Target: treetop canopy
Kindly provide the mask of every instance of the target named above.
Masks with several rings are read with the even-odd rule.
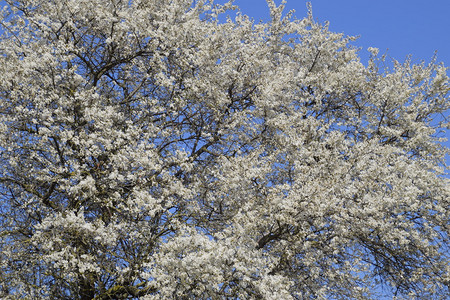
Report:
[[[271,21],[257,23],[241,13],[221,21],[233,4],[216,5],[213,1],[111,0],[6,0],[1,12],[0,69],[0,296],[6,299],[220,299],[377,299],[383,295],[445,300],[449,295],[449,214],[450,188],[445,157],[449,149],[440,144],[442,133],[448,126],[450,80],[442,63],[414,64],[408,60],[385,69],[386,59],[373,47],[366,67],[359,59],[357,49],[349,44],[353,38],[329,31],[327,26],[316,23],[310,14],[299,21],[269,0]]]

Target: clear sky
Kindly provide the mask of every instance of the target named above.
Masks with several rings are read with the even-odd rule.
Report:
[[[367,58],[366,51],[368,47],[378,47],[381,53],[388,49],[388,55],[402,62],[406,56],[411,54],[414,61],[429,61],[436,50],[438,54],[438,60],[443,62],[450,67],[450,0],[380,0],[376,1],[362,0],[309,0],[312,4],[314,18],[321,23],[325,21],[330,21],[330,30],[336,32],[342,32],[347,35],[361,36],[354,44],[362,48],[361,55],[363,59]],[[235,4],[242,8],[242,12],[252,17],[256,20],[262,19],[267,20],[269,16],[266,0],[235,0]],[[290,10],[294,9],[297,18],[301,19],[307,15],[306,0],[287,0],[286,9]],[[274,0],[278,5],[282,0]]]
[[[321,23],[330,21],[330,31],[341,32],[348,35],[361,37],[353,44],[361,49],[360,54],[363,64],[367,62],[368,56],[367,47],[373,47],[379,48],[381,53],[387,52],[388,56],[402,62],[408,55],[412,55],[412,61],[418,63],[422,61],[429,62],[437,50],[437,62],[443,62],[445,66],[450,67],[450,0],[379,0],[375,1],[365,0],[287,0],[286,11],[294,9],[296,18],[301,19],[307,15],[306,3],[311,1],[314,19]],[[239,6],[243,13],[257,20],[269,20],[269,11],[265,0],[235,0],[235,4]],[[450,141],[450,131],[446,132],[446,136]],[[282,0],[275,0],[276,5],[280,4]],[[447,157],[447,162],[450,163],[450,157]],[[450,148],[449,141],[445,143]]]

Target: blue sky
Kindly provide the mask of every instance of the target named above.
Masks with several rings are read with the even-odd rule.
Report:
[[[363,64],[367,62],[368,56],[367,47],[374,47],[379,48],[381,53],[387,53],[388,57],[394,58],[402,63],[408,55],[412,55],[412,61],[418,63],[422,61],[429,62],[437,50],[437,62],[443,62],[445,66],[450,67],[450,0],[435,0],[431,1],[417,0],[380,0],[376,1],[362,0],[287,0],[286,11],[294,9],[296,18],[301,19],[307,15],[306,3],[311,1],[314,19],[321,23],[329,21],[331,31],[345,33],[343,34],[360,37],[353,44],[361,49],[360,54]],[[257,20],[269,20],[269,11],[265,0],[235,0],[234,4],[238,5],[243,13]],[[446,137],[450,140],[450,130],[446,132]],[[282,0],[275,0],[276,5],[280,4]],[[444,143],[450,148],[450,141]],[[447,157],[447,163],[450,164],[450,157]]]
[[[342,32],[348,35],[361,36],[354,44],[362,48],[361,54],[363,59],[368,57],[365,50],[369,47],[378,47],[381,53],[388,49],[388,55],[402,62],[406,56],[411,54],[414,61],[429,61],[436,51],[438,51],[438,60],[450,67],[450,1],[444,0],[425,1],[421,0],[380,0],[376,1],[362,0],[311,0],[314,18],[321,23],[325,21],[330,21],[330,30],[336,32]],[[269,15],[266,0],[235,0],[235,4],[241,8],[242,12],[252,17],[256,20],[262,19],[267,20]],[[296,17],[300,19],[306,16],[307,12],[306,6],[307,0],[287,0],[286,10],[294,9]],[[282,0],[275,0],[278,5]]]

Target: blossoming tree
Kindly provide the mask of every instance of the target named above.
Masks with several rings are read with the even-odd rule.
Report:
[[[442,298],[449,297],[450,271],[448,242],[450,190],[445,155],[449,151],[439,143],[449,105],[449,78],[441,64],[393,63],[392,69],[385,68],[385,58],[370,47],[371,57],[366,67],[359,61],[357,49],[349,45],[353,38],[333,33],[309,17],[299,21],[269,0],[271,21],[257,24],[242,14],[224,19],[232,4],[217,5],[205,0],[6,0],[1,14],[0,69],[0,282],[1,298],[58,299],[325,299],[377,298],[381,293],[399,297]]]

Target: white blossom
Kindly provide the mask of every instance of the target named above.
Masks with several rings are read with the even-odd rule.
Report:
[[[220,6],[212,1],[114,0],[6,0],[1,12],[0,77],[0,298],[10,299],[377,299],[382,296],[403,298],[442,299],[449,298],[449,211],[450,187],[445,156],[450,151],[440,143],[448,123],[438,117],[448,113],[450,84],[444,65],[393,61],[393,68],[384,70],[387,60],[373,47],[367,66],[359,60],[358,50],[348,44],[356,39],[328,31],[328,26],[315,23],[311,11],[305,19],[297,20],[274,1],[268,1],[271,21],[258,23],[241,13],[230,2]]]

